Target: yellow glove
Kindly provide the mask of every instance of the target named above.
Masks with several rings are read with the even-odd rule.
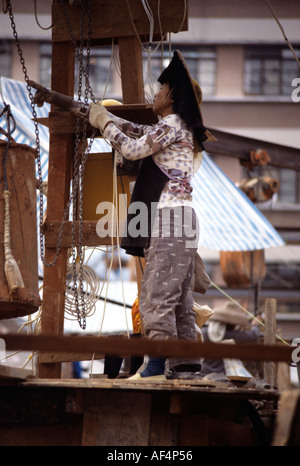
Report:
[[[107,123],[112,121],[105,107],[100,103],[92,103],[88,106],[90,107],[89,122],[93,127],[98,128],[103,132],[104,129]]]

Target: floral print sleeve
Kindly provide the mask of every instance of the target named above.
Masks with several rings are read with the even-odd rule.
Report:
[[[194,152],[193,135],[179,115],[174,114],[170,114],[159,121],[155,126],[139,125],[111,115],[113,123],[107,125],[104,131],[104,137],[108,139],[117,151],[121,153],[125,158],[132,161],[142,159],[148,156],[152,156],[154,161],[169,178],[164,188],[159,201],[158,207],[185,205],[191,205],[192,200],[191,191],[191,180],[193,172],[193,164]]]
[[[134,138],[138,138],[144,135],[146,132],[151,130],[152,128],[151,126],[143,125],[134,123],[116,116],[109,112],[108,112],[111,119],[118,129],[128,136]]]
[[[157,153],[163,150],[175,142],[177,138],[176,129],[162,120],[153,127],[142,127],[145,133],[139,138],[136,134],[134,138],[135,131],[141,130],[140,125],[135,125],[130,122],[131,128],[126,127],[126,134],[122,131],[114,124],[108,124],[104,131],[104,137],[110,140],[111,143],[117,151],[121,153],[125,158],[132,161],[134,160],[138,160]],[[129,133],[132,137],[128,136]]]

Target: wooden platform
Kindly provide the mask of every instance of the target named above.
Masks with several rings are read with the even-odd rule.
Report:
[[[271,445],[274,423],[279,393],[274,390],[260,390],[229,386],[225,383],[196,380],[183,381],[173,380],[152,383],[131,381],[124,379],[39,379],[29,378],[24,382],[0,384],[0,446],[8,446],[144,446],[186,446],[221,445],[228,446]]]

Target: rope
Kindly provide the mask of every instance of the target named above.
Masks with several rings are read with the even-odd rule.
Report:
[[[115,50],[114,45],[114,41],[112,38],[111,55],[109,67],[107,78],[104,89],[101,100],[101,102],[103,101],[106,93],[110,78],[111,71],[113,61],[114,63]]]
[[[297,63],[299,68],[300,68],[300,61],[296,54],[296,53],[291,43],[287,37],[283,27],[278,19],[272,6],[270,0],[266,0],[266,2],[273,16],[281,31],[283,36],[293,55]]]
[[[111,271],[113,263],[114,247],[113,249],[114,225],[114,219],[115,211],[118,212],[118,203],[117,196],[118,198],[117,181],[117,159],[118,158],[114,157],[113,176],[113,205],[111,225],[112,251],[110,265],[108,271],[106,286],[106,291],[104,301],[103,313],[99,331],[97,336],[100,336],[102,332],[104,321],[106,309],[107,298],[109,278]],[[130,334],[129,329],[127,316],[125,299],[124,290],[124,286],[122,272],[122,268],[120,252],[119,235],[119,230],[118,219],[116,219],[116,232],[117,244],[118,258],[121,278],[121,282],[123,301],[125,319],[126,325],[127,337],[130,338]],[[93,367],[95,356],[94,352],[91,359],[91,368],[90,375],[94,374],[93,373]]]
[[[80,299],[84,293],[84,307],[85,317],[91,316],[95,313],[100,287],[100,280],[97,274],[90,266],[83,264],[82,269],[82,279],[85,285],[85,290],[79,289],[78,292]],[[67,271],[67,277],[70,276],[66,284],[65,307],[65,318],[69,320],[78,320],[78,303],[76,303],[74,289],[74,281],[76,280],[79,273],[79,263],[76,263],[76,274],[74,277],[73,268],[73,264],[70,265]],[[81,312],[80,308],[79,312]]]
[[[6,277],[10,292],[13,293],[20,289],[25,287],[21,273],[18,265],[12,254],[11,246],[10,227],[10,204],[9,206],[10,192],[6,190],[4,192],[5,207],[4,226],[4,244],[5,262],[4,266],[5,272]]]
[[[144,46],[139,35],[134,22],[130,5],[129,0],[126,0],[131,21],[131,23],[142,50],[147,54],[147,68],[146,77],[144,81],[144,87],[149,86],[149,93],[146,92],[145,95],[146,101],[152,102],[154,97],[155,91],[153,85],[152,66],[151,62],[152,56],[157,51],[160,46],[162,47],[162,57],[163,55],[163,41],[166,39],[162,32],[161,22],[160,15],[160,0],[158,3],[158,19],[161,38],[157,45],[153,48],[154,21],[154,17],[148,2],[147,0],[142,0],[142,2],[144,9],[149,21],[149,38],[147,47]]]
[[[50,26],[46,27],[43,27],[39,22],[37,15],[37,0],[34,0],[34,9],[35,19],[38,26],[43,30],[48,30],[52,28],[55,23],[55,20]]]
[[[19,289],[24,288],[24,282],[18,265],[12,254],[10,230],[10,194],[8,186],[7,173],[6,169],[8,152],[11,141],[11,135],[16,127],[16,123],[11,113],[10,106],[5,103],[2,92],[2,84],[0,79],[0,88],[1,96],[4,107],[3,111],[1,113],[0,117],[5,114],[7,121],[7,129],[6,133],[7,137],[7,142],[3,157],[3,168],[4,190],[3,195],[5,203],[4,218],[4,240],[3,238],[5,260],[4,269],[10,293],[14,293]],[[11,130],[11,120],[13,122],[13,126]]]
[[[265,327],[265,324],[261,321],[254,315],[245,308],[217,285],[213,282],[211,280],[211,284],[221,293],[225,296],[236,305],[245,312],[253,319],[262,326]],[[291,345],[286,341],[279,335],[276,334],[275,336],[286,345],[289,346]]]

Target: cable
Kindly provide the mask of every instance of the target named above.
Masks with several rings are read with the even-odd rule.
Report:
[[[34,9],[35,19],[37,24],[40,28],[44,30],[48,30],[52,28],[55,22],[55,20],[50,26],[46,27],[41,26],[41,25],[38,20],[37,13],[37,0],[34,0]]]
[[[111,55],[109,67],[108,74],[104,89],[101,100],[101,103],[104,99],[109,82],[110,78],[111,71],[113,60],[114,62],[114,41],[112,38]]]
[[[265,324],[262,322],[255,316],[229,295],[217,285],[213,282],[211,280],[211,284],[221,293],[225,296],[231,301],[235,304],[241,309],[245,312],[253,319],[258,322],[258,323],[264,327],[265,327]],[[286,341],[279,335],[276,334],[276,337],[281,341],[288,346],[290,346],[290,344]]]
[[[277,17],[271,4],[270,0],[265,0],[273,16],[281,31],[284,38],[287,43],[297,63],[299,68],[300,68],[300,61],[296,54],[296,53],[291,43],[287,37],[285,33],[284,29]]]

